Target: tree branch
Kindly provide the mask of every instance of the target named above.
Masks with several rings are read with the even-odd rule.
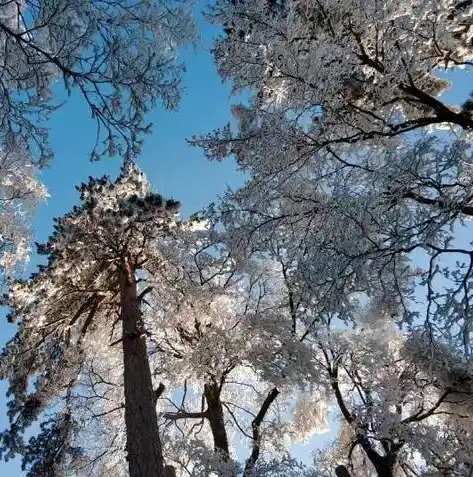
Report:
[[[258,413],[252,422],[252,429],[253,433],[252,437],[253,441],[251,454],[250,455],[246,462],[243,477],[250,477],[252,474],[254,466],[260,454],[261,441],[260,428],[263,420],[271,405],[275,400],[279,394],[278,388],[273,388],[266,397]]]
[[[421,411],[413,415],[406,418],[402,421],[403,424],[407,424],[411,422],[417,422],[425,419],[433,415],[437,409],[438,409],[452,391],[448,388],[439,398],[432,408],[424,413]]]
[[[161,382],[160,382],[157,389],[155,390],[154,391],[154,397],[155,405],[157,401],[161,396],[165,390],[165,385]]]
[[[409,191],[402,194],[401,197],[413,200],[418,203],[428,205],[433,205],[438,207],[442,209],[449,209],[450,207],[444,200],[425,197],[415,193],[413,191]],[[461,213],[469,216],[473,216],[473,206],[464,205],[460,205],[457,209]],[[454,206],[451,210],[455,210]]]

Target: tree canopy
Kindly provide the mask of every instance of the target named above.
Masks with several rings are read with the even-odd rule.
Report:
[[[471,71],[473,1],[413,0],[406,2],[367,0],[217,0],[207,11],[208,20],[223,28],[212,50],[219,73],[246,99],[233,107],[234,123],[190,140],[213,161],[234,157],[248,180],[187,220],[178,218],[178,203],[155,193],[137,164],[128,157],[118,178],[93,179],[79,187],[82,203],[57,220],[53,236],[37,250],[49,258],[28,281],[13,280],[4,299],[19,330],[0,355],[1,378],[9,380],[9,428],[1,436],[3,458],[20,455],[28,475],[165,477],[464,477],[473,475],[472,418],[473,369],[471,356],[473,243],[469,238],[473,194],[471,132],[473,124],[471,96],[454,106],[441,96],[449,87],[444,72],[462,68],[467,78]],[[131,55],[135,75],[143,65],[134,53],[155,46],[146,29],[137,36],[133,25],[104,48],[124,44],[116,63],[84,64],[80,61],[56,68],[93,68],[75,76],[66,70],[63,81],[80,89],[103,125],[117,97],[106,75],[121,71],[122,54]],[[98,14],[83,7],[99,32],[103,14],[115,28],[135,8],[143,15],[152,15],[154,2],[99,2]],[[125,116],[138,134],[146,107],[133,98],[165,99],[172,90],[135,90],[125,82]],[[331,430],[334,438],[302,463],[293,451],[295,445]],[[88,97],[89,80],[105,74],[107,86]],[[111,121],[106,127],[108,146],[121,136]],[[39,419],[41,431],[27,440],[25,431]],[[133,133],[120,150],[136,153]],[[166,59],[163,78],[176,71]],[[39,196],[43,189],[29,182]],[[178,26],[169,20],[167,32]]]
[[[187,4],[183,2],[167,2],[148,0],[133,2],[126,0],[109,1],[35,0],[5,0],[0,3],[0,48],[2,59],[0,66],[0,201],[0,251],[3,257],[1,266],[10,265],[27,257],[29,224],[34,204],[45,197],[44,187],[39,184],[37,169],[48,165],[53,155],[49,139],[48,120],[51,114],[63,105],[68,95],[78,94],[86,104],[96,125],[96,136],[90,139],[92,161],[108,156],[136,157],[140,150],[144,136],[152,130],[146,114],[158,104],[170,109],[176,108],[180,97],[180,79],[183,68],[177,57],[178,47],[195,36]]]

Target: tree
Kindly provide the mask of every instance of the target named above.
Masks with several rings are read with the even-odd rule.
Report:
[[[372,217],[368,213],[376,214],[376,202],[356,204],[355,198],[345,195],[345,209],[338,203],[339,197],[319,194],[317,202],[299,204],[291,199],[295,196],[310,197],[312,184],[299,181],[296,189],[252,190],[254,203],[249,203],[248,188],[228,195],[221,206],[209,208],[208,215],[239,268],[252,276],[255,289],[262,285],[273,297],[265,296],[265,303],[272,303],[254,320],[277,342],[284,343],[283,363],[278,368],[280,376],[291,376],[299,387],[300,398],[289,420],[300,436],[310,437],[326,423],[328,409],[333,408],[340,424],[339,437],[330,449],[322,449],[314,469],[322,475],[333,476],[334,470],[344,465],[353,477],[366,476],[469,475],[472,463],[469,441],[471,435],[469,394],[471,385],[471,362],[461,349],[446,341],[440,342],[431,335],[396,330],[396,323],[405,316],[406,303],[398,299],[407,297],[417,272],[409,268],[402,256],[394,258],[389,254],[367,258],[362,252],[374,246],[369,234]],[[367,226],[361,231],[344,219],[347,215]],[[267,371],[273,367],[275,359],[267,357],[263,366]],[[288,343],[289,335],[297,347]],[[263,271],[255,264],[264,264]],[[291,177],[293,187],[297,178]],[[387,279],[396,276],[396,282]]]
[[[193,36],[193,26],[186,3],[148,0],[133,2],[126,0],[98,1],[44,0],[2,0],[0,4],[0,47],[2,54],[0,89],[0,174],[2,178],[0,185],[0,249],[3,265],[10,265],[16,258],[25,258],[29,240],[29,220],[34,204],[44,197],[44,189],[37,179],[36,168],[46,166],[53,154],[50,146],[47,122],[49,116],[63,104],[63,92],[77,92],[86,103],[97,128],[91,157],[94,161],[105,155],[120,155],[132,158],[139,153],[144,134],[151,132],[145,116],[158,102],[171,109],[177,106],[180,92],[179,79],[183,68],[176,59],[176,49]]]
[[[331,452],[319,452],[319,466],[332,470],[339,461],[348,466],[353,476],[365,476],[369,471],[380,477],[429,475],[469,475],[473,468],[472,450],[467,437],[471,432],[468,414],[457,404],[466,402],[465,392],[439,383],[434,375],[425,370],[405,352],[406,340],[400,333],[376,323],[376,327],[353,332],[331,333],[331,337],[318,344],[326,364],[325,370],[341,420],[339,435]]]
[[[1,154],[0,160],[0,269],[2,273],[2,283],[4,273],[12,274],[17,263],[28,259],[29,253],[29,220],[37,202],[44,199],[47,195],[45,187],[37,180],[36,171],[25,150]]]
[[[473,6],[470,2],[398,3],[348,1],[332,2],[304,2],[221,1],[210,11],[209,18],[225,27],[225,33],[216,43],[214,53],[221,76],[233,82],[235,91],[252,88],[248,104],[235,106],[236,132],[227,126],[192,142],[203,147],[210,158],[221,159],[232,154],[251,178],[242,189],[228,196],[219,213],[228,229],[232,247],[260,249],[270,235],[284,234],[290,247],[298,282],[314,290],[321,310],[329,309],[347,315],[356,296],[384,294],[393,303],[402,304],[397,318],[408,326],[428,326],[429,333],[462,347],[465,355],[471,354],[471,246],[458,239],[458,232],[471,217],[471,97],[460,107],[448,105],[439,96],[449,84],[436,76],[440,68],[469,67],[472,54],[467,22]],[[414,303],[425,295],[425,307]]]
[[[154,451],[142,445],[144,435],[147,443],[162,442],[157,461],[161,462],[163,453],[178,472],[202,477],[213,471],[221,475],[279,475],[302,468],[295,460],[286,460],[287,410],[293,388],[308,371],[304,368],[289,369],[285,360],[289,353],[303,352],[291,335],[274,332],[286,322],[278,319],[272,295],[262,281],[252,282],[235,271],[233,261],[212,246],[213,233],[194,220],[184,224],[174,221],[176,204],[152,193],[141,172],[131,163],[127,163],[116,181],[93,179],[80,187],[82,204],[57,221],[54,234],[46,244],[37,247],[49,259],[28,282],[14,282],[5,302],[12,307],[11,319],[19,321],[19,331],[3,351],[1,363],[2,376],[10,381],[9,429],[1,435],[4,458],[22,454],[24,469],[31,475],[60,476],[66,474],[112,476],[128,475],[125,458],[130,462],[130,475],[144,475],[147,470],[132,468],[136,461],[152,463],[146,454]],[[232,445],[241,441],[250,448],[242,466],[234,461]],[[22,434],[37,419],[43,420],[39,434],[25,443]],[[149,411],[142,419],[134,412],[138,406]],[[149,422],[155,430],[160,424],[160,433],[150,437]],[[134,278],[131,286],[123,280],[129,273]],[[281,379],[281,370],[291,370],[286,378]],[[140,360],[128,358],[134,350]]]
[[[52,444],[56,441],[48,435],[75,436],[71,426],[77,428],[84,424],[70,417],[76,403],[92,398],[92,410],[94,393],[100,397],[100,367],[109,366],[108,350],[120,346],[123,363],[118,369],[123,384],[114,392],[121,396],[126,430],[126,450],[130,477],[163,476],[163,460],[155,407],[155,401],[146,343],[146,331],[142,323],[141,304],[150,288],[138,289],[146,272],[166,265],[160,262],[158,242],[170,234],[178,207],[178,202],[164,199],[152,191],[143,174],[132,162],[126,162],[119,177],[113,183],[109,178],[93,179],[79,187],[82,203],[56,222],[54,233],[46,244],[37,246],[39,252],[49,259],[29,281],[13,283],[6,302],[11,306],[10,320],[18,322],[18,332],[3,351],[1,362],[2,377],[9,381],[9,409],[10,429],[3,434],[3,452],[27,454],[23,463],[34,473],[35,465],[46,465],[51,469],[63,465],[80,464],[73,459],[81,452],[71,451],[75,447],[73,442],[52,453],[49,444],[45,448],[50,454],[45,457],[40,447],[46,439]],[[58,416],[49,427],[43,428],[42,439],[30,441],[30,446],[24,446],[21,435],[28,426],[49,408]],[[84,388],[83,379],[91,377],[92,381]],[[94,363],[100,365],[94,374]],[[89,394],[81,394],[87,387]],[[116,328],[121,322],[121,332]]]
[[[7,152],[19,144],[25,144],[29,153],[41,164],[51,155],[43,120],[58,106],[54,101],[53,86],[60,79],[68,92],[77,90],[89,106],[92,117],[97,121],[97,140],[92,153],[93,160],[105,153],[135,155],[139,151],[141,136],[148,128],[143,115],[158,101],[171,108],[175,107],[179,98],[178,79],[181,68],[175,61],[176,48],[193,35],[188,11],[182,3],[146,1],[132,2],[117,0],[106,2],[101,0],[75,2],[68,0],[38,1],[3,1],[0,22],[0,42],[3,52],[2,74],[1,149]]]
[[[261,0],[234,2],[230,0],[220,0],[210,10],[209,19],[225,27],[225,35],[216,42],[214,53],[221,75],[234,83],[236,90],[255,88],[254,105],[269,113],[291,110],[291,124],[300,125],[305,124],[310,133],[306,139],[315,149],[334,143],[349,143],[374,138],[394,136],[433,124],[447,123],[471,130],[470,102],[466,101],[461,109],[452,108],[436,98],[449,84],[437,76],[436,69],[471,65],[469,61],[472,54],[468,19],[472,12],[472,4],[468,1],[437,0],[431,4],[413,0],[402,5],[392,2],[381,4],[375,1],[363,2],[351,0],[309,2],[304,0],[269,2]]]
[[[232,258],[214,243],[214,230],[205,230],[205,222],[200,222],[201,231],[196,230],[196,222],[191,220],[179,235],[180,247],[173,241],[168,251],[167,261],[174,264],[175,275],[166,273],[166,286],[157,287],[157,292],[148,298],[147,329],[151,336],[152,361],[167,389],[158,399],[158,408],[161,415],[164,440],[168,442],[166,454],[179,470],[195,476],[206,476],[212,473],[223,476],[255,476],[266,464],[273,469],[290,467],[289,462],[284,462],[285,445],[277,441],[285,434],[285,421],[281,416],[287,407],[286,401],[290,399],[293,382],[281,378],[279,371],[286,366],[285,359],[289,349],[297,348],[297,343],[288,336],[281,340],[281,335],[264,329],[260,323],[265,320],[271,321],[273,330],[281,323],[265,296],[272,298],[265,288],[263,281],[253,282],[236,270]],[[234,447],[238,444],[250,449],[242,464],[235,462]]]
[[[471,363],[446,343],[433,342],[420,335],[400,332],[395,323],[395,304],[374,297],[366,303],[352,304],[356,326],[346,322],[340,313],[320,310],[316,294],[313,300],[305,299],[306,290],[293,281],[292,269],[286,265],[291,249],[285,249],[280,256],[283,260],[273,267],[266,266],[265,279],[273,269],[272,278],[281,285],[272,284],[279,304],[272,309],[287,326],[274,327],[275,315],[259,324],[276,335],[271,338],[276,342],[295,334],[299,344],[293,360],[286,344],[285,365],[281,374],[291,375],[300,390],[299,401],[291,414],[291,423],[299,436],[311,436],[324,427],[329,409],[335,410],[332,415],[339,423],[339,438],[327,449],[321,449],[315,465],[316,473],[333,477],[335,469],[345,466],[353,477],[372,475],[380,477],[462,475],[469,475],[473,468],[472,451],[469,441],[471,434],[471,404],[469,399],[471,382]],[[268,238],[268,244],[282,242],[281,233]],[[260,250],[262,257],[268,257],[268,251]],[[268,359],[264,366],[271,366]]]

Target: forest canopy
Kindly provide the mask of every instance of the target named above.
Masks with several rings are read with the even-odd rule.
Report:
[[[3,50],[0,138],[4,167],[0,234],[5,295],[2,302],[17,330],[0,355],[0,377],[8,382],[7,427],[0,436],[0,455],[6,460],[18,457],[26,476],[235,477],[463,477],[473,476],[473,337],[473,245],[470,220],[473,215],[473,95],[447,102],[445,93],[458,87],[449,77],[470,81],[473,52],[473,2],[469,0],[412,0],[404,2],[369,0],[219,0],[205,5],[144,1],[23,1],[0,3],[0,37]],[[189,217],[179,215],[180,203],[157,192],[140,165],[141,138],[148,130],[146,114],[157,105],[176,109],[180,97],[181,45],[196,38],[192,18],[200,8],[207,22],[218,27],[211,52],[220,78],[233,88],[231,121],[187,139],[211,161],[234,161],[246,180]],[[30,211],[47,193],[36,174],[52,156],[44,121],[56,109],[57,81],[82,95],[98,128],[91,158],[119,155],[122,166],[118,176],[91,177],[78,187],[78,203],[56,220],[49,240],[35,246],[43,261],[27,280],[13,265],[28,255]]]

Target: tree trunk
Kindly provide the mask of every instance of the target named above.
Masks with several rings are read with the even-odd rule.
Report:
[[[389,455],[387,456],[379,457],[376,459],[370,458],[372,463],[375,468],[378,477],[394,477],[394,473],[395,463],[396,459],[393,456]]]
[[[351,475],[348,470],[344,465],[340,465],[336,467],[335,471],[336,477],[351,477]]]
[[[176,471],[174,467],[175,466],[167,465],[164,468],[164,473],[165,477],[176,477]]]
[[[225,460],[229,460],[230,456],[228,439],[225,426],[223,408],[220,398],[220,390],[217,383],[213,383],[204,385],[204,394],[207,404],[207,416],[213,437],[215,451],[220,453]]]
[[[126,425],[127,451],[127,457],[130,477],[164,477],[164,469],[161,444],[158,432],[158,428],[151,374],[148,358],[145,337],[142,333],[141,314],[137,292],[135,276],[128,264],[124,264],[125,266],[120,269],[120,284],[121,316],[123,328],[123,335],[122,339],[124,362],[125,421]]]
[[[367,456],[373,465],[376,471],[378,477],[394,477],[394,470],[396,461],[397,453],[390,453],[385,456],[381,456],[377,451],[373,449],[372,445],[366,437],[362,435],[358,435],[358,439],[361,445]]]

